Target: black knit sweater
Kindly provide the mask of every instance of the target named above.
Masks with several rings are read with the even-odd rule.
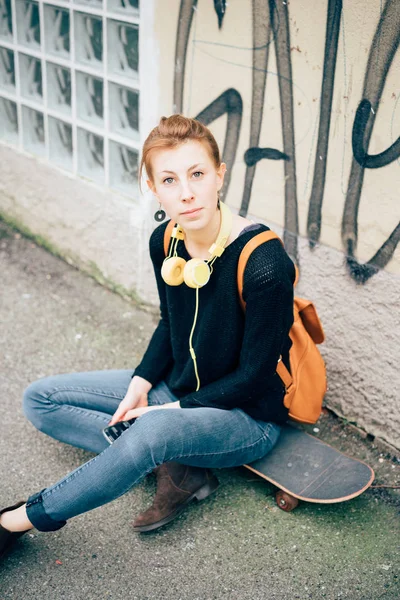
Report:
[[[294,266],[278,239],[261,244],[250,256],[244,274],[243,297],[246,303],[245,315],[240,305],[237,287],[237,269],[240,253],[246,243],[260,231],[269,230],[262,224],[255,230],[246,230],[227,247],[222,256],[215,261],[210,281],[199,292],[199,312],[193,338],[201,386],[196,393],[196,380],[193,362],[189,352],[189,338],[195,311],[195,290],[185,285],[169,286],[161,278],[161,268],[164,258],[163,238],[167,222],[155,229],[150,239],[150,253],[155,272],[160,300],[161,318],[142,360],[134,372],[154,385],[163,380],[179,399],[182,408],[211,407],[223,409],[240,408],[256,419],[281,423],[287,420],[288,410],[283,406],[284,387],[276,371],[277,361],[281,354],[287,367],[291,342],[288,334],[293,322],[293,284],[295,276]],[[183,243],[179,242],[177,254],[187,260],[191,259]]]

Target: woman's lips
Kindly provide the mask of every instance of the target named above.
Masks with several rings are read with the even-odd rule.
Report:
[[[181,215],[188,216],[194,216],[198,214],[202,209],[203,208],[198,208],[196,209],[195,209],[181,213]]]

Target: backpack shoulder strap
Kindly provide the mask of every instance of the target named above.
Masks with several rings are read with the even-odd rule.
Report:
[[[283,244],[283,242],[275,232],[268,230],[260,233],[253,237],[244,247],[239,258],[237,274],[237,284],[240,302],[244,312],[245,310],[246,304],[243,298],[243,285],[244,273],[247,262],[252,252],[260,245],[273,239],[278,239]],[[276,371],[283,383],[287,391],[292,384],[293,380],[290,374],[280,357],[278,362]],[[296,277],[297,275],[297,269],[296,271]]]
[[[171,220],[170,220],[165,230],[164,235],[164,250],[165,256],[167,256],[173,227],[175,226],[175,222]]]
[[[248,241],[242,250],[238,261],[237,278],[237,283],[239,298],[243,311],[245,310],[246,304],[243,298],[243,288],[244,272],[249,258],[252,252],[260,245],[273,239],[277,239],[281,241],[279,237],[275,232],[268,230],[269,231],[264,231],[258,234]]]

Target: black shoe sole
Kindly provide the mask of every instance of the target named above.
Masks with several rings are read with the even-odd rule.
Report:
[[[15,543],[26,531],[22,532],[11,532],[6,529],[0,525],[0,559],[2,559],[11,549]],[[18,508],[27,502],[23,500],[18,502],[14,505],[0,510],[0,516],[4,513]]]

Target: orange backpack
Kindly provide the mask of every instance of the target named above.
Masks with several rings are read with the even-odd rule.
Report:
[[[316,345],[324,342],[324,332],[313,303],[295,296],[294,301],[294,322],[289,333],[292,343],[289,355],[290,367],[290,373],[280,358],[276,370],[286,389],[284,404],[289,411],[289,417],[297,422],[314,424],[320,416],[324,396],[327,388],[325,364]],[[246,305],[242,297],[244,272],[248,259],[253,251],[260,245],[273,239],[280,239],[273,231],[264,231],[253,237],[244,247],[239,258],[237,276],[237,283],[240,302],[244,312]],[[174,223],[170,221],[164,233],[164,251],[167,256],[171,234]]]
[[[323,400],[327,387],[325,363],[316,345],[324,342],[324,334],[322,326],[313,303],[307,300],[294,297],[294,321],[289,334],[292,344],[289,354],[290,373],[280,358],[276,370],[286,389],[284,404],[289,411],[289,417],[297,422],[308,423],[315,423],[320,416]],[[253,237],[244,247],[239,258],[237,277],[239,296],[243,310],[245,310],[245,303],[242,296],[244,271],[250,254],[260,245],[273,239],[280,239],[273,231],[264,231]]]

